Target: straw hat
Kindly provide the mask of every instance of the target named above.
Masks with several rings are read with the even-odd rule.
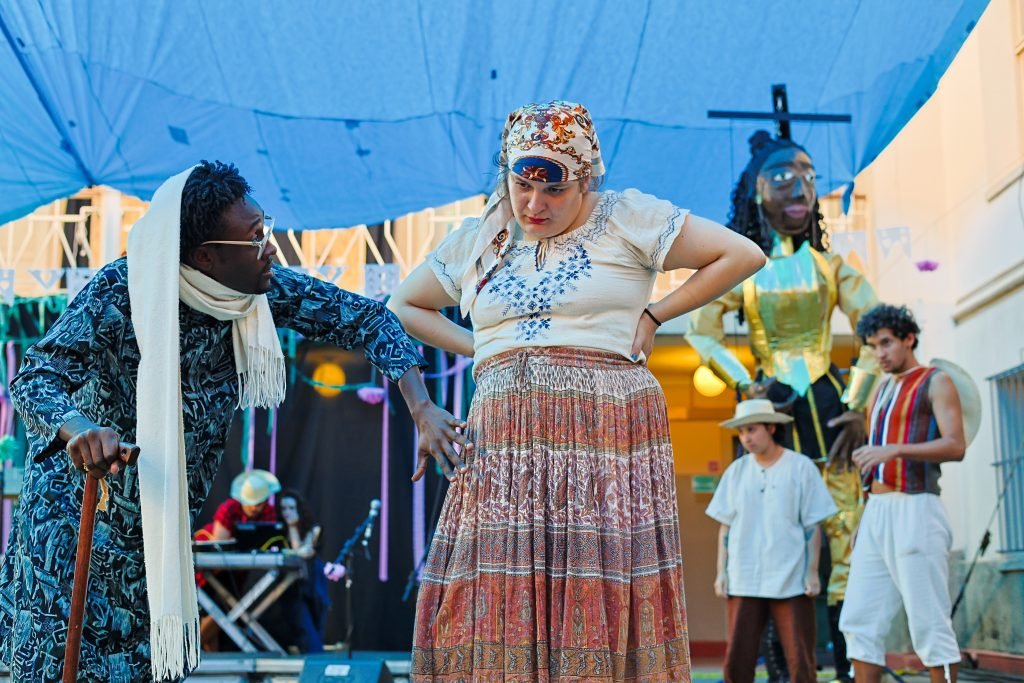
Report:
[[[751,399],[737,403],[734,418],[721,423],[721,426],[732,429],[736,429],[745,425],[763,423],[783,424],[793,422],[793,417],[775,411],[772,401],[765,399]]]
[[[244,505],[257,505],[266,501],[271,495],[280,491],[281,486],[277,478],[270,472],[258,469],[239,474],[233,479],[230,490],[230,496]]]
[[[933,358],[929,365],[943,371],[949,376],[957,390],[960,399],[965,441],[966,445],[970,445],[980,430],[981,418],[981,396],[975,381],[963,368],[951,361],[939,358]]]

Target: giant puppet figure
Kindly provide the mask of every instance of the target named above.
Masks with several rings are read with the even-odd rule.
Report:
[[[725,295],[692,314],[687,339],[708,366],[730,386],[750,395],[766,395],[778,405],[787,406],[795,418],[792,448],[823,462],[823,478],[840,512],[825,523],[832,563],[828,589],[830,613],[838,614],[845,592],[851,551],[850,540],[863,508],[861,481],[850,460],[853,449],[864,442],[864,410],[879,375],[877,364],[865,346],[845,382],[831,361],[832,339],[830,319],[837,304],[855,329],[859,317],[877,304],[875,292],[865,277],[836,254],[826,252],[815,186],[815,169],[806,150],[787,139],[773,139],[767,132],[759,131],[750,139],[752,157],[734,191],[729,227],[761,245],[769,260],[762,270]],[[738,310],[748,323],[751,348],[758,367],[754,378],[724,344],[723,315]]]

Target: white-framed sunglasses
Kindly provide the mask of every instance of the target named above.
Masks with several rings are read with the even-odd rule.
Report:
[[[811,186],[815,185],[817,176],[815,170],[811,169],[798,172],[787,168],[773,173],[767,177],[768,182],[774,187],[779,188],[792,184],[798,179]]]
[[[203,242],[199,246],[211,244],[216,244],[242,246],[250,246],[258,248],[257,259],[261,259],[273,230],[275,220],[272,216],[265,215],[263,219],[263,224],[262,235],[257,237],[250,241],[211,240]]]

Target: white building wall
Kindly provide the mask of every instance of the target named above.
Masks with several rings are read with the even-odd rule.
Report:
[[[868,197],[871,231],[869,242],[876,287],[883,302],[908,304],[916,313],[923,329],[918,360],[927,361],[936,356],[948,358],[965,368],[979,384],[984,403],[982,428],[963,463],[944,466],[943,497],[954,527],[954,547],[972,555],[989,521],[998,494],[992,462],[996,459],[989,388],[985,378],[1024,362],[1024,151],[1022,124],[1022,30],[1024,3],[1019,0],[993,0],[930,100],[870,167],[858,177],[856,189]],[[883,254],[876,239],[879,229],[908,226],[911,236],[909,253],[897,246]],[[937,271],[921,272],[914,263],[926,259],[940,262]]]

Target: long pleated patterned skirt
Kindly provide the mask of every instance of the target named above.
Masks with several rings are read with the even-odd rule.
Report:
[[[594,683],[598,682],[683,683],[690,681],[690,664],[672,451],[664,394],[651,372],[614,354],[575,348],[553,347],[510,351],[487,360],[475,369],[477,385],[470,413],[468,435],[477,447],[469,467],[449,489],[422,578],[417,607],[411,680],[416,683]]]

